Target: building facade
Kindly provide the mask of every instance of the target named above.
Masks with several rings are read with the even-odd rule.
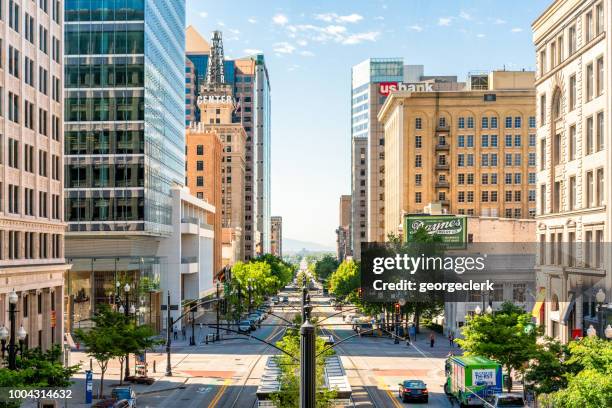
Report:
[[[282,229],[282,217],[278,216],[271,216],[271,254],[276,256],[282,259],[282,240],[283,236]]]
[[[361,249],[361,242],[367,242],[366,229],[367,223],[367,170],[368,166],[367,161],[367,138],[359,137],[352,139],[351,160],[352,163],[351,168],[352,172],[351,177],[351,223],[350,230],[353,256],[358,260],[360,259]]]
[[[483,88],[448,92],[392,92],[379,114],[379,120],[385,127],[385,233],[400,234],[399,226],[405,213],[421,213],[429,203],[440,203],[445,213],[512,218],[532,218],[535,214],[535,192],[536,158],[535,150],[536,126],[533,80],[533,73],[496,71],[490,74],[470,79],[470,88],[478,84]]]
[[[184,86],[185,82],[185,1],[137,0],[128,2],[67,2],[65,9],[65,115],[64,119],[65,151],[65,218],[68,224],[66,252],[75,265],[67,278],[67,300],[70,329],[78,325],[77,319],[88,319],[98,303],[111,303],[119,283],[126,281],[137,291],[146,292],[147,296],[133,297],[139,301],[135,308],[152,307],[158,300],[162,279],[166,279],[166,267],[179,269],[180,265],[169,265],[158,254],[160,240],[173,234],[173,212],[172,186],[184,184],[185,158],[184,152],[185,138]]]
[[[270,138],[271,102],[269,77],[263,54],[223,61],[224,83],[230,87],[235,102],[231,123],[243,126],[246,135],[244,151],[245,168],[244,187],[244,223],[242,232],[238,235],[243,241],[242,247],[243,259],[248,260],[264,252],[270,252]],[[197,98],[201,85],[205,85],[210,61],[211,45],[190,25],[187,29],[187,76],[193,75],[195,84],[188,82],[186,89],[186,119],[200,121],[200,111],[197,105]],[[238,237],[235,233],[227,232],[226,237]]]
[[[69,268],[64,257],[63,186],[63,97],[62,93],[63,71],[62,51],[64,42],[62,37],[63,1],[44,2],[10,2],[0,4],[3,58],[0,73],[3,100],[0,115],[1,132],[0,181],[0,314],[0,327],[10,327],[8,294],[14,291],[18,294],[16,324],[18,330],[22,325],[27,334],[25,341],[28,346],[46,349],[63,341],[63,318],[64,274]]]
[[[536,94],[538,109],[537,150],[538,162],[537,185],[537,236],[540,243],[538,285],[545,299],[535,315],[547,334],[566,342],[574,337],[584,335],[591,324],[596,330],[612,323],[612,311],[610,307],[612,292],[612,277],[610,273],[611,209],[606,203],[610,193],[610,163],[612,159],[609,132],[609,109],[611,105],[609,58],[611,41],[608,35],[611,26],[609,3],[602,1],[556,0],[532,24],[537,65]],[[603,316],[604,322],[600,321],[596,296],[600,289],[604,293]]]
[[[361,195],[362,185],[353,185],[353,213],[359,216],[351,222],[353,254],[358,258],[361,241],[380,242],[385,241],[385,150],[384,129],[377,116],[390,93],[397,90],[418,90],[422,91],[445,90],[455,90],[462,86],[454,76],[424,76],[424,65],[404,65],[404,58],[371,58],[352,67],[352,81],[351,96],[352,100],[351,129],[352,144],[355,139],[366,139],[366,175],[363,181],[361,173],[362,168],[358,169],[354,166],[359,166],[360,160],[353,157],[352,179],[361,184],[365,180],[365,228],[361,215],[364,210],[362,204],[364,199]]]

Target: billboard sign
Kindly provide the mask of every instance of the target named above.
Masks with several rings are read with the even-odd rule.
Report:
[[[424,228],[430,235],[435,235],[440,237],[443,244],[450,249],[465,249],[467,241],[467,218],[451,215],[430,215],[417,214],[413,215],[406,215],[404,220],[405,242],[412,242],[415,234],[420,228]]]
[[[495,369],[472,369],[472,385],[476,386],[477,385],[496,385],[495,377],[496,371]]]

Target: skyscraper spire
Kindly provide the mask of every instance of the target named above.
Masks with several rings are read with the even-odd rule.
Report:
[[[222,34],[220,31],[213,31],[210,51],[210,55],[207,72],[206,82],[208,86],[225,84],[224,69],[224,56]]]

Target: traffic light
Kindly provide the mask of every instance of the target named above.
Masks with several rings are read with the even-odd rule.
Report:
[[[362,299],[363,297],[363,290],[360,286],[357,290],[358,291],[358,295],[359,299]]]
[[[399,303],[395,303],[395,312],[399,314],[400,312],[401,305]]]

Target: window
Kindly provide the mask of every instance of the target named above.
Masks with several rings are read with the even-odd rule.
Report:
[[[547,95],[543,94],[540,97],[540,125],[542,126],[546,124],[546,96]]]
[[[15,48],[11,46],[9,46],[9,73],[14,76],[14,77],[19,78],[19,74],[20,68],[19,70],[20,62],[20,55],[19,51]]]
[[[467,120],[467,128],[469,129],[473,129],[474,127],[474,118],[472,117],[468,117]]]
[[[570,161],[575,159],[576,157],[577,140],[576,135],[576,127],[577,126],[573,125],[569,127],[569,139],[568,143],[569,151],[569,159]]]
[[[19,212],[19,198],[20,194],[19,187],[15,185],[11,184],[9,184],[8,201],[9,205],[8,206],[8,211],[9,213],[18,214]]]
[[[19,5],[14,2],[13,0],[9,0],[9,27],[13,29],[14,31],[19,32],[19,26],[20,18]],[[0,1],[0,5],[2,5],[1,3]]]
[[[512,147],[512,135],[505,135],[505,147]]]
[[[481,135],[481,147],[485,148],[489,147],[489,136],[487,135]]]
[[[584,26],[586,41],[590,41],[593,37],[593,13],[590,11],[586,13],[585,17]]]
[[[520,185],[522,180],[522,174],[520,173],[515,173],[514,176],[514,184]]]
[[[483,173],[481,176],[481,184],[483,185],[487,185],[488,183],[488,175],[489,177],[488,173]]]
[[[439,120],[438,124],[439,128],[446,128],[447,126],[446,122],[446,118],[444,117],[440,117]]]
[[[541,50],[539,54],[539,70],[540,76],[543,76],[546,72],[546,50],[544,49],[545,50]]]
[[[557,55],[556,46],[556,44],[553,40],[550,45],[550,64],[551,68],[554,68],[555,67],[557,63],[556,59]]]
[[[468,154],[467,157],[467,167],[474,166],[474,155],[472,154]]]
[[[545,139],[541,139],[540,142],[540,170],[544,170],[546,167],[546,143]]]
[[[484,129],[488,129],[489,125],[489,118],[487,117],[482,117],[481,120],[481,128]]]
[[[512,166],[512,154],[510,153],[506,153],[505,156],[504,165],[507,166]]]
[[[496,135],[490,135],[490,143],[491,147],[496,148],[498,147],[498,136]]]
[[[498,127],[498,118],[496,117],[491,117],[491,129],[497,129]]]
[[[422,167],[422,156],[419,154],[415,156],[415,167],[420,168]]]
[[[555,134],[554,138],[553,151],[553,165],[558,165],[561,161],[561,135],[559,134]]]
[[[460,129],[464,129],[465,127],[465,118],[463,117],[459,117],[458,120],[458,128]]]
[[[596,17],[595,26],[595,35],[598,35],[602,33],[604,29],[604,14],[603,3],[600,3],[596,5],[595,12],[595,19]]]
[[[521,191],[515,191],[514,194],[514,201],[517,202],[521,202]]]
[[[457,184],[462,185],[466,184],[465,183],[465,174],[461,173],[458,174]]]
[[[593,136],[593,131],[594,133],[593,124],[593,117],[588,117],[586,123],[586,144],[585,148],[586,152],[587,155],[593,153],[593,147],[594,149],[593,141],[594,143]]]
[[[604,90],[604,61],[603,57],[601,57],[597,59],[596,64],[597,69],[596,73],[596,77],[597,95],[598,96],[602,95]]]
[[[577,199],[577,195],[576,178],[577,177],[573,176],[569,178],[569,209],[570,211],[576,209]]]
[[[468,135],[467,138],[467,147],[470,148],[474,147],[474,136],[472,135]]]
[[[534,116],[530,116],[529,119],[529,128],[532,129],[536,128],[536,117]]]
[[[517,128],[521,128],[522,126],[522,118],[520,117],[515,117],[514,120],[514,127]]]
[[[416,192],[415,195],[415,203],[421,203],[422,201],[422,193],[420,192]]]
[[[458,194],[458,202],[462,203],[465,202],[465,192],[463,191],[459,191]]]
[[[570,77],[569,82],[569,110],[571,111],[575,109],[576,107],[576,76],[575,74]]]
[[[597,129],[596,142],[596,146],[595,146],[597,151],[600,151],[604,149],[604,141],[605,137],[604,130],[604,116],[603,112],[599,112],[597,115]]]
[[[39,162],[38,166],[39,170],[39,174],[40,176],[47,177],[47,159],[48,155],[46,151],[40,150],[39,151]]]
[[[203,187],[204,185],[204,180],[203,176],[197,176],[196,181],[196,185],[199,187]]]
[[[468,191],[467,194],[467,202],[469,203],[473,203],[474,201],[474,192],[472,191]]]
[[[593,65],[594,64],[590,63],[586,66],[586,98],[587,102],[593,99],[593,84],[594,79],[593,76],[594,72],[593,71]]]
[[[422,129],[422,118],[418,117],[416,118],[415,119],[415,129],[420,130]]]
[[[196,170],[199,171],[203,171],[204,169],[204,162],[200,160],[199,159],[196,163]]]
[[[472,173],[468,173],[467,176],[467,184],[469,185],[473,185],[474,183],[474,174]]]
[[[497,153],[494,153],[490,155],[490,166],[492,167],[496,167],[498,162],[498,157]]]
[[[536,155],[534,152],[530,152],[528,155],[528,166],[535,166],[536,164]]]
[[[517,147],[521,147],[521,135],[515,135],[514,140],[514,146]]]
[[[12,138],[8,138],[8,163],[9,167],[15,168],[19,168],[19,159],[20,155],[19,150],[19,142],[16,140]]]
[[[203,155],[204,153],[204,146],[202,145],[197,145],[196,152],[197,150],[197,155]]]
[[[489,158],[488,154],[482,154],[481,157],[481,167],[488,167],[489,163]]]
[[[505,184],[510,185],[512,184],[512,173],[505,173]]]
[[[505,120],[505,127],[508,128],[512,128],[512,117],[506,117]]]
[[[512,191],[506,191],[505,194],[505,202],[511,202],[512,200]]]
[[[488,191],[481,191],[481,202],[488,202],[489,196]]]
[[[536,194],[535,190],[532,189],[528,191],[528,201],[531,202],[535,202],[536,200]]]
[[[422,185],[422,174],[415,174],[415,185],[419,186]]]
[[[496,191],[491,191],[490,194],[490,202],[498,202],[498,192]]]
[[[596,202],[597,206],[603,206],[604,202],[604,173],[602,168],[596,170],[597,178],[596,198]]]
[[[422,148],[422,136],[415,136],[415,148]]]
[[[493,185],[497,185],[497,173],[491,173],[490,176],[490,184]]]
[[[590,171],[586,173],[586,187],[585,185],[586,191],[585,190],[586,195],[586,207],[589,208],[593,207],[595,203],[594,194],[594,178],[593,173],[594,172]]]
[[[458,147],[465,147],[465,136],[463,135],[459,135],[457,141]]]
[[[528,175],[528,184],[535,184],[536,178],[536,173],[532,172],[529,172]]]
[[[571,26],[568,30],[569,43],[568,44],[568,55],[572,55],[576,52],[577,48],[577,41],[576,28],[575,26]]]

